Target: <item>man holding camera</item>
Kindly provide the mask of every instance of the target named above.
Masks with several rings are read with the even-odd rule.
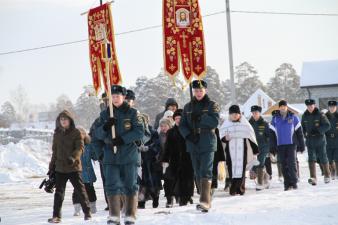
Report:
[[[80,158],[83,152],[84,144],[80,131],[75,126],[73,116],[69,111],[65,110],[58,115],[56,122],[56,128],[54,133],[52,149],[52,157],[49,166],[49,170],[48,174],[55,173],[55,186],[56,188],[54,198],[53,218],[47,219],[49,223],[61,223],[61,212],[62,204],[64,199],[66,184],[69,179],[72,184],[75,191],[79,198],[82,209],[84,213],[84,219],[87,220],[91,219],[91,215],[88,197],[81,176],[82,167]]]

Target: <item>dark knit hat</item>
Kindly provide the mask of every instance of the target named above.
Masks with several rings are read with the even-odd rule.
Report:
[[[236,113],[241,114],[240,107],[237,105],[232,105],[229,109],[229,114],[231,114]]]
[[[255,105],[251,107],[251,112],[256,112],[254,111],[262,112],[262,107],[258,106],[259,105]]]
[[[280,101],[279,102],[279,107],[283,106],[287,106],[287,101],[283,100],[282,100]]]
[[[183,110],[182,109],[178,109],[174,112],[173,117],[174,120],[176,116],[182,116],[183,114]]]

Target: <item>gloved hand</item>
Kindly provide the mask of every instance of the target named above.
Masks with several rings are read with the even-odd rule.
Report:
[[[116,124],[117,120],[116,122],[116,118],[109,118],[105,123],[103,126],[103,130],[107,132],[108,130],[109,132],[109,128],[110,130],[112,126]]]
[[[139,151],[143,152],[147,152],[149,149],[149,147],[147,146],[142,145],[139,147]]]
[[[112,140],[112,145],[115,146],[120,146],[124,144],[124,143],[123,139],[119,136],[118,136]]]
[[[197,144],[199,141],[199,137],[200,139],[199,135],[195,135],[192,133],[190,134],[185,138],[195,144]]]
[[[201,119],[201,115],[198,113],[193,112],[192,111],[191,116],[192,121],[197,122],[199,122]]]
[[[67,164],[71,166],[75,164],[75,159],[72,157],[68,157],[67,160]]]

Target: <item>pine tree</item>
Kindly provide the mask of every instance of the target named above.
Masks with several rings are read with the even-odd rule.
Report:
[[[56,110],[58,114],[59,113],[63,111],[64,110],[68,110],[70,112],[75,116],[75,110],[73,104],[69,98],[68,96],[63,94],[64,95],[62,95],[57,98],[56,106]]]
[[[243,62],[238,67],[237,65],[235,73],[236,81],[236,98],[237,104],[241,104],[245,103],[248,99],[256,90],[260,88],[263,90],[265,89],[264,84],[259,80],[259,76],[257,75],[257,71],[252,65],[247,62]]]
[[[100,110],[99,105],[99,99],[95,96],[95,92],[93,86],[85,86],[83,92],[77,100],[76,105],[76,109],[75,107],[77,118],[77,124],[82,126],[87,129],[89,129],[92,124],[95,120],[95,119],[99,117]]]
[[[275,70],[275,76],[271,78],[267,85],[267,91],[270,96],[271,97],[277,101],[281,99],[285,99],[291,103],[298,103],[303,101],[305,97],[306,96],[304,91],[300,89],[300,77],[298,76],[296,71],[291,64],[285,63]]]
[[[224,87],[223,86],[221,81],[220,80],[219,75],[216,71],[216,70],[209,66],[208,65],[206,75],[204,79],[207,82],[208,86],[208,95],[210,98],[210,99],[215,101],[219,103],[221,107],[222,106],[225,105],[226,100],[225,96],[226,90],[223,90]]]
[[[10,127],[10,125],[16,121],[16,112],[13,105],[8,101],[7,101],[1,106],[0,123],[0,127]]]

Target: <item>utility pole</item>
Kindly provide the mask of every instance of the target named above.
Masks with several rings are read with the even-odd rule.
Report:
[[[229,0],[225,0],[226,12],[227,31],[228,41],[228,48],[229,60],[230,76],[231,94],[231,100],[232,104],[235,104],[236,102],[236,91],[234,77],[233,58],[232,41],[231,26],[230,9],[230,5]]]

